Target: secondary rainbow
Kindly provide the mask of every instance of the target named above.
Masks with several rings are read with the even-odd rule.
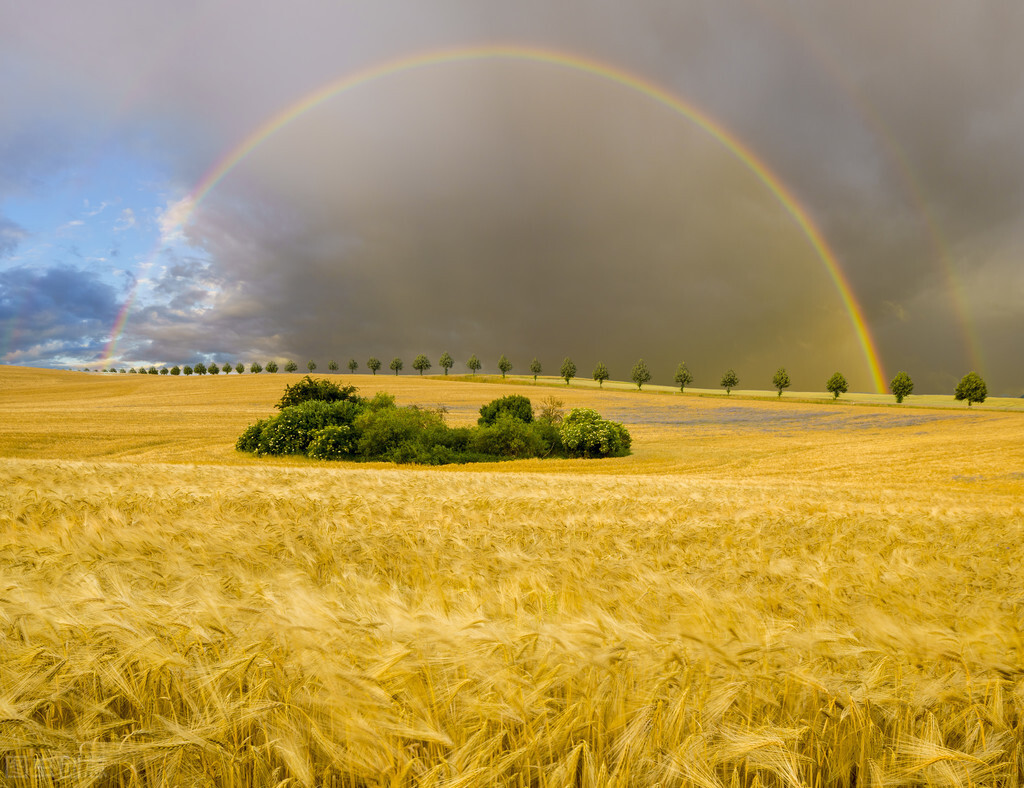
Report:
[[[311,92],[272,117],[238,144],[202,177],[187,199],[180,223],[185,223],[210,191],[235,167],[266,140],[287,125],[318,105],[354,88],[400,73],[425,67],[485,60],[516,60],[547,64],[593,75],[639,93],[681,115],[714,137],[764,183],[788,213],[806,237],[834,283],[858,339],[875,388],[880,394],[885,392],[886,384],[878,352],[860,307],[854,298],[851,287],[834,254],[807,212],[774,172],[734,135],[705,113],[652,81],[612,65],[574,54],[518,45],[488,45],[428,51],[377,64],[339,78]]]

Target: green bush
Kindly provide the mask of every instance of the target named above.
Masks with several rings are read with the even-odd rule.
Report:
[[[478,428],[472,438],[471,447],[475,453],[506,459],[524,458],[542,456],[544,448],[537,434],[529,424],[517,418],[509,412],[501,412],[493,423]]]
[[[351,426],[359,414],[359,404],[348,401],[329,402],[319,401],[308,401],[297,405],[286,407],[278,415],[263,422],[256,443],[255,454],[284,455],[305,453],[318,430],[330,426]],[[247,442],[251,444],[251,436]]]
[[[629,454],[631,443],[631,436],[622,424],[604,419],[594,410],[586,408],[578,408],[571,411],[563,420],[559,429],[562,443],[567,454],[573,457],[597,458],[613,456],[623,456]]]
[[[344,401],[359,402],[360,398],[356,395],[357,388],[353,386],[342,386],[325,379],[315,380],[308,375],[297,383],[286,387],[283,396],[275,407],[282,409],[309,401],[323,401],[327,402]]]
[[[351,457],[356,451],[356,433],[350,425],[331,425],[315,431],[308,447],[307,454],[310,458],[320,460],[337,460]]]
[[[495,423],[500,415],[507,414],[524,423],[529,423],[533,421],[533,415],[532,404],[527,397],[515,393],[492,401],[480,408],[480,416],[477,423],[482,426],[491,425]]]

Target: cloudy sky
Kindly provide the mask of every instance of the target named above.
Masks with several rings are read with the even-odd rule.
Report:
[[[535,356],[551,374],[570,355],[584,376],[601,360],[622,380],[641,356],[661,383],[685,360],[700,386],[715,387],[726,368],[735,368],[743,387],[768,388],[775,368],[786,366],[796,389],[818,389],[838,369],[856,391],[874,390],[873,363],[887,379],[908,370],[921,392],[949,392],[968,370],[983,373],[992,394],[1024,394],[1024,5],[999,1],[859,3],[831,0],[623,0],[373,2],[190,0],[167,3],[0,0],[0,358],[4,363],[61,367],[294,359],[298,362],[403,357],[452,353],[459,372],[473,353],[493,372],[502,353],[523,373]],[[861,316],[876,357],[856,328]],[[453,60],[439,52],[483,52]],[[209,190],[213,172],[233,161]]]

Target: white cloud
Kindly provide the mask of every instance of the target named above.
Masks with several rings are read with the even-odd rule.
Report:
[[[161,234],[161,242],[164,246],[185,241],[184,226],[195,205],[195,201],[190,195],[173,202],[169,202],[167,206],[158,217]]]
[[[121,232],[136,226],[136,218],[132,209],[130,208],[124,208],[119,218],[115,221],[114,228],[115,232]]]

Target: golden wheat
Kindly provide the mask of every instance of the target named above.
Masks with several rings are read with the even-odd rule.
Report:
[[[631,426],[636,455],[609,461],[522,462],[464,468],[422,469],[246,459],[223,448],[249,420],[266,414],[283,384],[245,377],[186,389],[194,381],[63,379],[85,393],[44,377],[3,390],[0,479],[0,775],[12,785],[675,786],[1019,785],[1024,773],[1024,540],[1024,417],[1000,413],[931,413],[777,403],[728,402],[617,392],[561,392],[567,404],[587,403]],[[500,386],[381,379],[405,401],[453,403],[453,418],[467,420]]]

